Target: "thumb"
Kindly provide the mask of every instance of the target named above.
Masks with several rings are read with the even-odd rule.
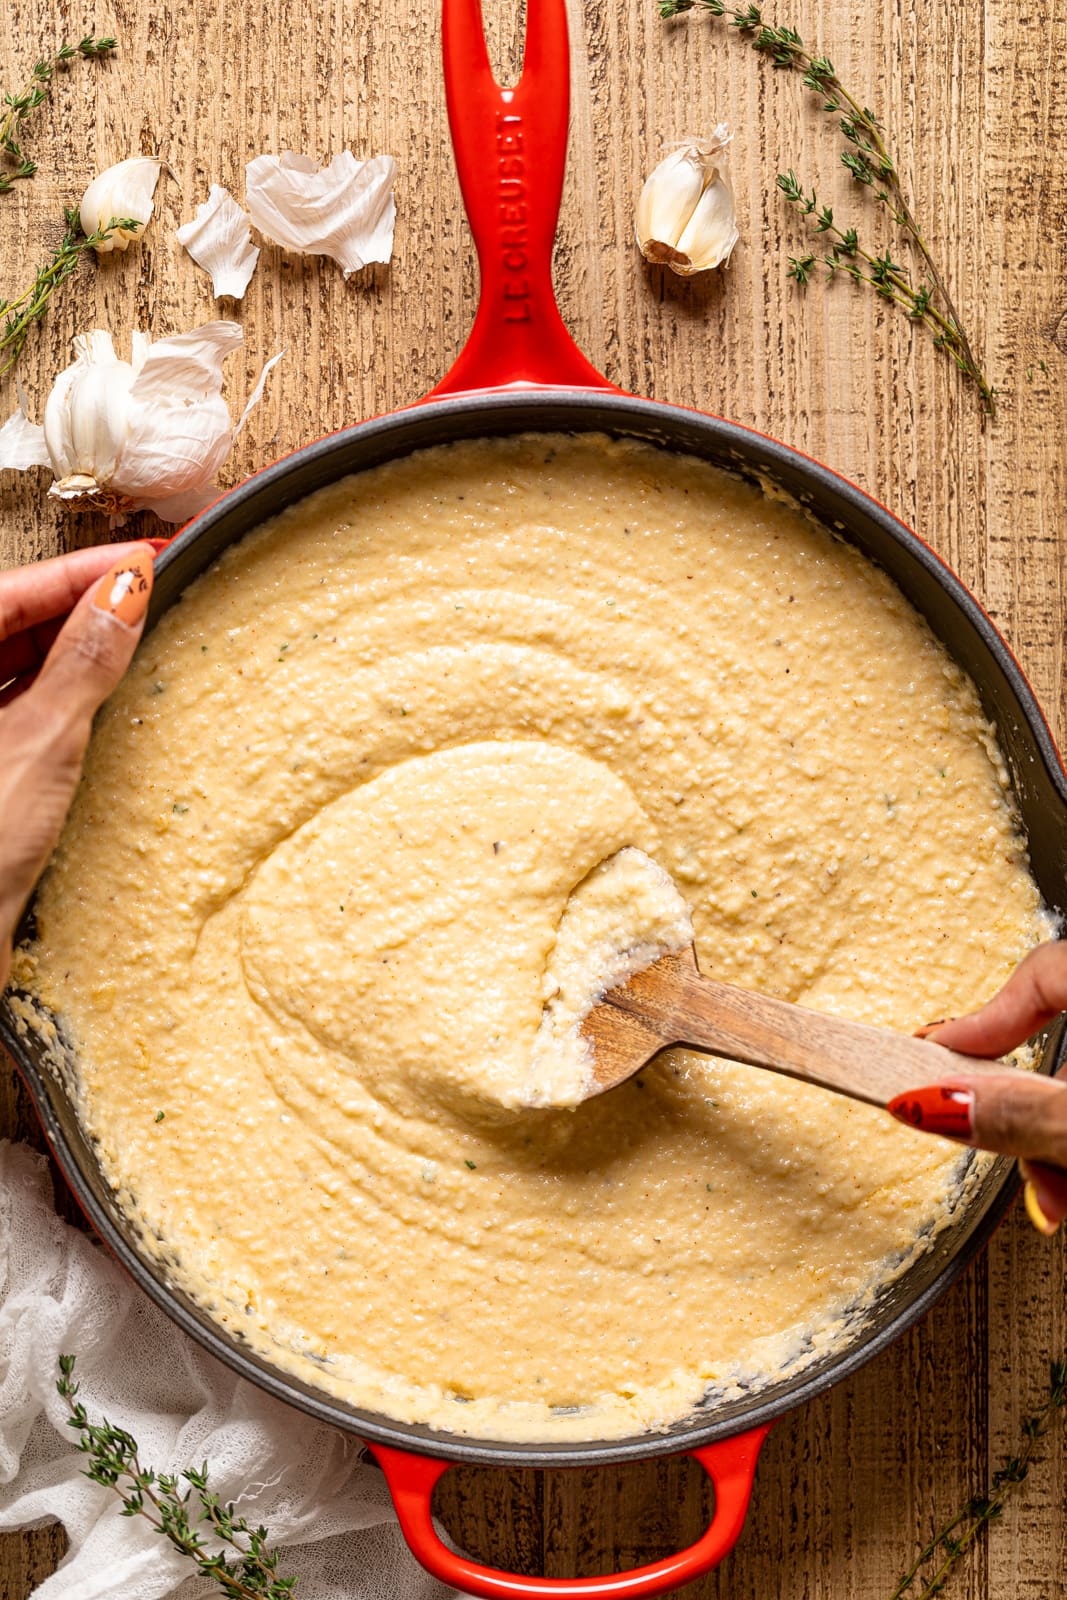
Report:
[[[0,914],[0,985],[4,980],[11,935],[20,912],[57,839],[77,784],[95,711],[120,680],[140,639],[153,582],[152,551],[147,545],[128,554],[83,595],[57,637],[34,683],[0,714]]]
[[[153,584],[153,554],[147,545],[118,561],[78,602],[54,642],[34,684],[22,699],[30,701],[35,715],[53,724],[90,722],[97,709],[117,685],[128,666],[141,635]]]
[[[903,1093],[888,1103],[889,1112],[907,1125],[989,1151],[1067,1170],[1067,1082],[1057,1078],[1013,1072],[991,1072],[980,1075],[954,1074],[950,1079]]]
[[[1031,1037],[1067,1008],[1067,941],[1052,940],[1033,949],[1015,970],[1000,991],[978,1011],[951,1021],[929,1025],[921,1031],[922,1035],[959,1052],[988,1057],[1002,1055]]]
[[[954,1080],[953,1087],[972,1096],[970,1114],[972,1133],[970,1142],[982,1148],[1067,1171],[1067,1083],[1035,1074],[1031,1077],[992,1073],[972,1080]]]
[[[1042,1232],[1052,1232],[1067,1215],[1067,1078],[1022,1080],[992,1074],[978,1079],[963,1078],[900,1099],[894,1113],[902,1119],[989,1150],[1019,1156],[1025,1180],[1028,1216]],[[976,1013],[922,1029],[922,1035],[955,1050],[981,1056],[1000,1056],[1030,1038],[1067,1008],[1067,941],[1051,941],[1034,949],[1018,966],[1001,990]],[[957,1117],[955,1129],[937,1123],[946,1117]]]
[[[888,1104],[889,1112],[908,1125],[988,1151],[1020,1158],[1027,1181],[1027,1211],[1042,1232],[1052,1232],[1067,1212],[1067,1082],[1057,1078],[993,1072],[979,1076],[955,1075],[951,1080],[902,1094]]]
[[[1020,1165],[1026,1184],[1025,1196],[1027,1213],[1037,1230],[1047,1235],[1054,1233],[1067,1214],[1067,1172],[1040,1163],[1023,1161]]]

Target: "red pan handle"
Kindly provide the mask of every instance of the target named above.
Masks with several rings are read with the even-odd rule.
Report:
[[[565,0],[528,0],[522,76],[514,89],[501,89],[493,77],[486,46],[480,0],[443,0],[442,27],[447,107],[460,184],[479,259],[482,287],[473,329],[453,367],[426,399],[485,389],[575,386],[617,392],[581,353],[562,321],[553,292],[551,265],[565,166],[569,108],[569,52]]]
[[[714,1486],[715,1505],[712,1521],[701,1538],[685,1550],[651,1565],[604,1577],[561,1580],[502,1573],[450,1550],[440,1539],[432,1523],[431,1506],[434,1487],[452,1463],[373,1443],[369,1446],[385,1474],[402,1531],[413,1554],[434,1577],[473,1596],[493,1600],[611,1600],[658,1595],[699,1578],[723,1560],[736,1544],[746,1517],[759,1451],[770,1426],[763,1426],[687,1453],[699,1462]]]

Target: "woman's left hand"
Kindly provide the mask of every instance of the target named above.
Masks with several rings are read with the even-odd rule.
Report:
[[[10,972],[12,938],[19,916],[57,840],[77,785],[95,711],[121,680],[140,638],[153,582],[152,546],[142,542],[96,547],[0,574],[0,991]]]

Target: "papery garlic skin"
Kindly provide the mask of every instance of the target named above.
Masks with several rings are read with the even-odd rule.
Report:
[[[125,251],[132,240],[138,238],[152,216],[154,194],[162,163],[151,158],[135,157],[120,162],[106,169],[92,180],[81,199],[79,213],[83,232],[88,236],[105,229],[112,220],[130,220],[137,225],[130,229],[115,229],[94,248],[99,253],[108,253],[116,249]]]
[[[246,203],[253,223],[265,236],[286,248],[305,254],[326,254],[340,264],[346,278],[371,262],[387,263],[391,257],[396,210],[393,189],[397,173],[396,161],[387,154],[359,162],[349,151],[341,151],[323,169],[311,158],[288,150],[280,155],[263,155],[246,164]]]
[[[738,238],[732,185],[725,151],[731,137],[727,124],[718,124],[708,140],[687,140],[670,151],[647,178],[636,206],[636,239],[646,260],[666,265],[680,275],[692,275],[727,263]]]
[[[265,366],[236,427],[222,397],[223,359],[244,341],[237,323],[220,321],[154,342],[140,332],[133,333],[131,361],[118,358],[110,333],[98,329],[74,339],[75,361],[57,377],[46,404],[43,429],[36,429],[25,415],[25,404],[0,432],[0,467],[23,468],[42,463],[42,446],[56,476],[49,492],[65,500],[102,506],[114,514],[148,508],[168,522],[184,522],[216,497],[215,479],[250,411],[261,396],[266,375],[280,357],[276,355]]]
[[[107,480],[107,487],[132,509],[194,495],[193,509],[199,509],[214,497],[214,480],[230,451],[233,434],[229,411],[221,394],[224,357],[244,342],[240,325],[222,320],[152,343],[146,350],[130,392],[129,424],[122,450]]]
[[[50,466],[50,457],[46,445],[43,427],[32,422],[28,415],[28,401],[17,376],[15,382],[18,404],[17,409],[0,429],[0,470],[6,469],[22,471],[38,466]]]
[[[243,298],[261,252],[251,241],[249,218],[224,187],[214,184],[210,187],[208,200],[199,205],[195,218],[176,229],[176,237],[197,265],[211,276],[214,298]]]

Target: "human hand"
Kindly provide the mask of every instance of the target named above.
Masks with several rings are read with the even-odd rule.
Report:
[[[13,933],[23,907],[56,842],[77,784],[94,714],[125,672],[142,632],[153,579],[152,546],[141,542],[96,547],[0,574],[0,991],[9,976]]]
[[[983,1149],[1018,1157],[1026,1182],[1026,1206],[1031,1219],[1041,1232],[1053,1234],[1067,1212],[1067,1067],[1055,1079],[1035,1074],[1031,1081],[994,1073],[972,1077],[956,1073],[944,1082],[897,1097],[887,1108],[903,1122]],[[973,1014],[923,1028],[920,1034],[956,1051],[982,1057],[999,1057],[1033,1036],[1067,1008],[1067,942],[1052,941],[1035,949],[1025,958],[996,996]]]

